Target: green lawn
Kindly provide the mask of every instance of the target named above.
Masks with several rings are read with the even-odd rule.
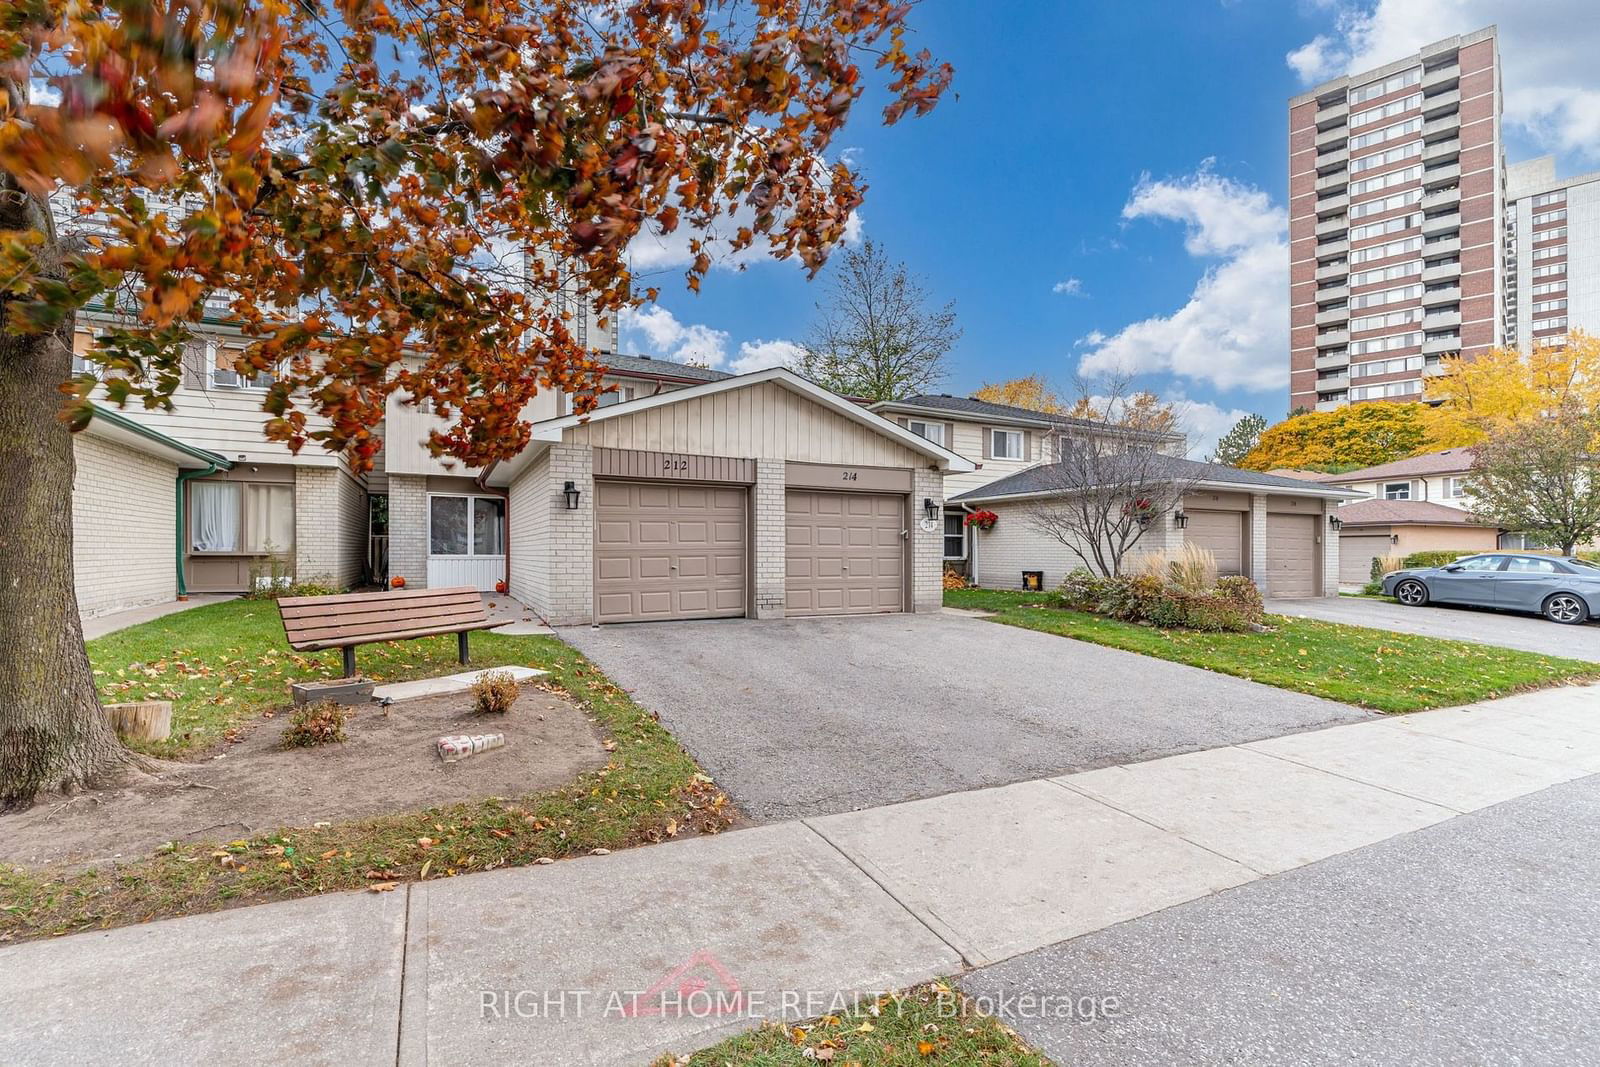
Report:
[[[991,590],[951,590],[944,593],[947,606],[998,612],[995,622],[1037,630],[1179,662],[1380,711],[1407,712],[1468,703],[1551,684],[1600,678],[1600,665],[1481,645],[1311,620],[1269,616],[1270,633],[1211,633],[1160,629],[1052,607],[1053,595]]]
[[[472,654],[479,664],[538,666],[550,672],[548,680],[588,711],[607,739],[608,763],[559,790],[508,799],[491,799],[352,822],[266,833],[246,840],[183,843],[109,867],[78,873],[0,866],[0,943],[331,891],[367,888],[578,855],[727,827],[734,817],[724,795],[659,724],[573,649],[552,637],[475,634]],[[173,699],[174,741],[156,750],[168,756],[193,753],[269,708],[286,705],[288,680],[338,674],[338,652],[301,656],[286,651],[274,604],[235,600],[173,615],[89,643],[90,655],[106,699]],[[444,637],[360,649],[357,662],[367,676],[389,680],[455,672],[455,639]],[[282,729],[279,719],[260,728]]]
[[[1008,1028],[991,1017],[976,1012],[945,983],[940,982],[863,1002],[857,1009],[791,1026],[772,1024],[731,1038],[686,1058],[661,1057],[654,1067],[812,1067],[819,1062],[862,1067],[927,1067],[940,1064],[956,1067],[1049,1067],[1049,1061],[1022,1043]]]

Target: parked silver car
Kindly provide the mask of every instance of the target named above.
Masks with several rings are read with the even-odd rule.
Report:
[[[1432,602],[1460,604],[1542,614],[1551,621],[1574,625],[1600,616],[1600,565],[1576,558],[1508,553],[1488,553],[1464,557],[1442,567],[1403,569],[1383,575],[1382,591],[1409,606],[1422,606]]]

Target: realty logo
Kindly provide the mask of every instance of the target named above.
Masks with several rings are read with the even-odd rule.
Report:
[[[632,1003],[622,1011],[625,1017],[685,1016],[699,1018],[744,1013],[745,997],[737,981],[726,967],[709,951],[701,948],[642,993],[634,996]]]

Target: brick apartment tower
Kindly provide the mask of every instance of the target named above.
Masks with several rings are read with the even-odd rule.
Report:
[[[1545,156],[1508,166],[1506,174],[1504,314],[1504,336],[1523,350],[1566,342],[1570,329],[1582,328],[1593,332],[1600,323],[1600,171],[1567,178],[1557,178],[1554,157]]]
[[[1419,400],[1424,379],[1451,352],[1472,357],[1502,342],[1502,204],[1501,87],[1496,31],[1493,27],[1432,43],[1415,54],[1376,69],[1327,82],[1289,101],[1291,409],[1332,410],[1358,400]]]

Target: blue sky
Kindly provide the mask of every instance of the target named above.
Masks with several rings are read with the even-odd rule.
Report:
[[[1070,393],[1076,372],[1119,368],[1139,373],[1141,383],[1186,405],[1191,433],[1203,447],[1245,410],[1281,418],[1287,404],[1286,101],[1312,81],[1387,61],[1430,41],[1499,21],[1506,73],[1508,153],[1513,160],[1554,150],[1565,173],[1598,165],[1583,154],[1600,139],[1600,80],[1588,74],[1599,32],[1584,0],[1549,0],[1513,5],[1474,0],[1187,0],[979,5],[966,0],[926,0],[911,14],[919,44],[956,66],[955,91],[932,115],[884,129],[872,108],[860,111],[841,143],[870,185],[859,229],[911,266],[937,300],[953,299],[964,331],[944,391],[963,394],[986,382],[1040,372]],[[805,334],[823,292],[794,265],[754,259],[742,270],[716,269],[698,297],[684,290],[677,250],[648,242],[636,249],[636,266],[663,290],[660,305],[628,324],[624,349],[697,358],[741,370],[775,361]],[[1004,11],[1006,18],[974,18],[981,11]]]

